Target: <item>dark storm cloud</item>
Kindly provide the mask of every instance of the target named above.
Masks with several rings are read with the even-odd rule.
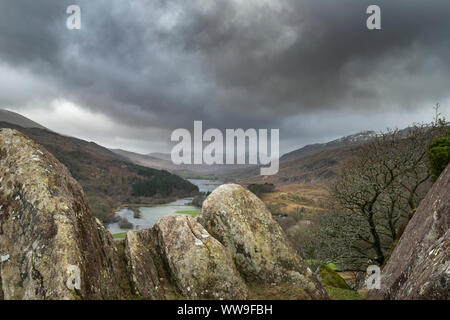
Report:
[[[327,137],[332,133],[319,134],[325,129],[318,120],[316,130],[311,130],[311,120],[340,113],[366,115],[366,127],[370,122],[370,115],[395,110],[398,115],[428,108],[432,102],[449,100],[450,70],[450,2],[443,0],[424,1],[416,0],[379,1],[351,0],[287,0],[283,1],[259,0],[239,1],[235,0],[109,1],[33,1],[3,1],[0,5],[0,71],[21,74],[14,78],[24,94],[2,88],[8,80],[4,77],[0,80],[0,105],[30,106],[37,97],[43,102],[58,98],[64,98],[90,110],[103,113],[125,126],[163,128],[190,127],[193,120],[203,120],[208,127],[280,127],[288,136],[284,138],[290,141],[302,134],[304,141]],[[74,2],[82,8],[82,30],[70,31],[65,28],[65,8]],[[372,3],[382,7],[382,31],[369,31],[366,27],[366,9]],[[340,120],[333,132],[340,134],[353,125]],[[380,118],[378,127],[386,124]],[[297,128],[292,119],[299,119]]]

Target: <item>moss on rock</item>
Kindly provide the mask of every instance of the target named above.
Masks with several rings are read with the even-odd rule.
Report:
[[[329,286],[331,287],[344,289],[351,290],[351,288],[341,276],[331,268],[329,266],[323,265],[319,267],[319,271],[320,279],[323,285],[325,286]]]

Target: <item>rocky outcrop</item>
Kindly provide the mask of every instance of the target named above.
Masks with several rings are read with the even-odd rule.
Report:
[[[0,254],[1,258],[0,275],[3,294],[5,299],[98,299],[121,298],[117,253],[111,236],[93,216],[80,186],[71,176],[67,169],[48,152],[17,131],[9,129],[0,129]]]
[[[230,253],[199,224],[189,216],[166,216],[150,229],[138,232],[138,236],[141,240],[141,244],[155,254],[161,262],[160,274],[162,278],[169,278],[174,284],[178,292],[184,297],[191,299],[248,299],[248,290],[235,267]],[[133,271],[146,273],[146,269],[141,268]],[[129,237],[132,232],[128,232]]]
[[[247,283],[283,284],[294,288],[298,299],[327,299],[328,295],[315,276],[305,265],[293,248],[289,245],[283,232],[262,201],[253,194],[241,186],[234,184],[229,184],[221,186],[212,192],[203,204],[202,212],[196,219],[212,236],[218,240],[230,251],[239,272]]]
[[[213,192],[205,202],[202,214],[197,218],[181,215],[164,217],[151,228],[137,232],[130,231],[124,241],[114,243],[110,234],[92,214],[80,185],[71,177],[67,169],[48,152],[17,131],[3,128],[0,132],[0,299],[110,299],[133,298],[155,299],[176,298],[201,299],[247,299],[261,296],[266,288],[273,292],[284,292],[289,298],[304,299],[323,299],[328,297],[318,281],[287,242],[280,228],[262,202],[250,192],[237,185],[225,185]]]
[[[245,299],[261,296],[252,292],[256,287],[258,291],[266,290],[289,292],[289,298],[300,299],[327,299],[328,295],[311,271],[305,265],[288,243],[282,231],[262,202],[254,195],[240,186],[231,184],[219,187],[205,201],[201,214],[195,218],[187,216],[165,216],[151,228],[134,233],[130,231],[127,236],[126,246],[139,249],[129,249],[128,260],[139,260],[151,259],[154,263],[140,264],[132,263],[134,267],[130,269],[133,279],[154,279],[154,265],[159,278],[174,285],[180,296],[192,299]],[[155,282],[147,281],[140,282],[155,285]]]
[[[450,166],[448,166],[438,179],[418,208],[405,230],[390,258],[382,271],[381,280],[381,290],[374,289],[369,292],[368,299],[390,299],[394,300],[403,299],[450,299],[450,176]]]

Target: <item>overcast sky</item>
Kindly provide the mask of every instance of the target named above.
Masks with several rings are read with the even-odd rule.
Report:
[[[282,153],[310,143],[321,142],[363,130],[382,130],[388,127],[404,127],[413,122],[431,121],[433,114],[432,105],[440,101],[443,114],[450,118],[450,1],[446,0],[369,0],[96,0],[15,0],[0,2],[0,107],[16,111],[55,131],[94,141],[107,147],[120,148],[143,153],[170,150],[170,132],[177,128],[192,128],[194,120],[203,120],[205,128],[279,128]],[[366,28],[366,8],[371,4],[378,4],[382,10],[382,31],[371,31]],[[78,3],[82,11],[82,30],[67,30],[66,25],[66,7]]]

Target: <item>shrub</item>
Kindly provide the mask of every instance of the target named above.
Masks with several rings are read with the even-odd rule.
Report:
[[[206,199],[207,195],[203,194],[195,195],[191,203],[189,204],[199,208],[201,208],[205,199]]]
[[[131,209],[133,212],[133,217],[136,219],[142,218],[142,213],[139,208],[131,208]]]
[[[273,183],[266,183],[262,184],[252,184],[247,187],[248,191],[249,190],[256,195],[259,196],[264,193],[269,193],[274,191],[275,187]]]
[[[447,166],[450,161],[450,130],[449,130],[446,137],[438,137],[429,145],[427,153],[431,171],[433,176],[432,178],[434,182],[439,177],[442,172]]]
[[[122,229],[133,229],[133,225],[132,223],[127,220],[129,219],[123,218],[122,219],[119,224],[119,227]]]

